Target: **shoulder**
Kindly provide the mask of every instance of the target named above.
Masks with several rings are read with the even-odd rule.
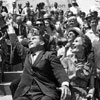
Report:
[[[90,29],[88,29],[85,34],[87,35],[88,34],[92,34],[94,32]]]
[[[46,51],[44,55],[44,57],[51,61],[51,60],[58,59],[60,58],[57,57],[57,53],[54,51]]]
[[[46,51],[45,54],[46,55],[49,57],[53,55],[57,56],[55,52],[53,51]]]

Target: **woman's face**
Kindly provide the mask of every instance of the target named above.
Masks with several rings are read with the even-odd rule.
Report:
[[[49,27],[50,24],[49,23],[46,19],[44,22],[46,27]]]
[[[75,33],[72,31],[71,30],[68,34],[68,40],[69,42],[74,41],[75,37]]]
[[[77,37],[74,41],[73,43],[72,50],[73,53],[82,53],[83,55],[84,49],[83,42],[81,37]]]
[[[62,21],[61,22],[63,21],[63,16],[61,15],[58,16],[58,21]]]
[[[90,21],[90,26],[92,27],[96,27],[98,23],[96,19],[94,19]]]
[[[44,27],[43,22],[40,21],[36,21],[36,26],[38,26],[40,28]]]

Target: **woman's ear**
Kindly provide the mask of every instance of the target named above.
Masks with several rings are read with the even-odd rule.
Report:
[[[43,40],[42,42],[41,40],[40,45],[44,45],[45,44]]]

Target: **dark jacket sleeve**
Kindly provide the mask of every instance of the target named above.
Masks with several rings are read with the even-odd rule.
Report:
[[[55,77],[60,84],[62,84],[62,82],[69,82],[69,80],[68,76],[65,71],[65,70],[60,61],[57,57],[55,53],[51,52],[53,53],[51,53],[49,58],[52,69]]]
[[[25,60],[26,54],[28,53],[29,49],[25,47],[19,42],[17,37],[16,34],[10,34],[9,37],[13,48],[16,48],[18,55],[22,58],[20,59]]]

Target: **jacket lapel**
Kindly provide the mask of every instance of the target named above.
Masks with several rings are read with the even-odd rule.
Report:
[[[33,65],[32,64],[31,54],[28,55],[28,60],[29,64]]]
[[[33,65],[33,66],[37,64],[41,59],[44,53],[44,51],[41,51],[39,55],[37,57]]]

